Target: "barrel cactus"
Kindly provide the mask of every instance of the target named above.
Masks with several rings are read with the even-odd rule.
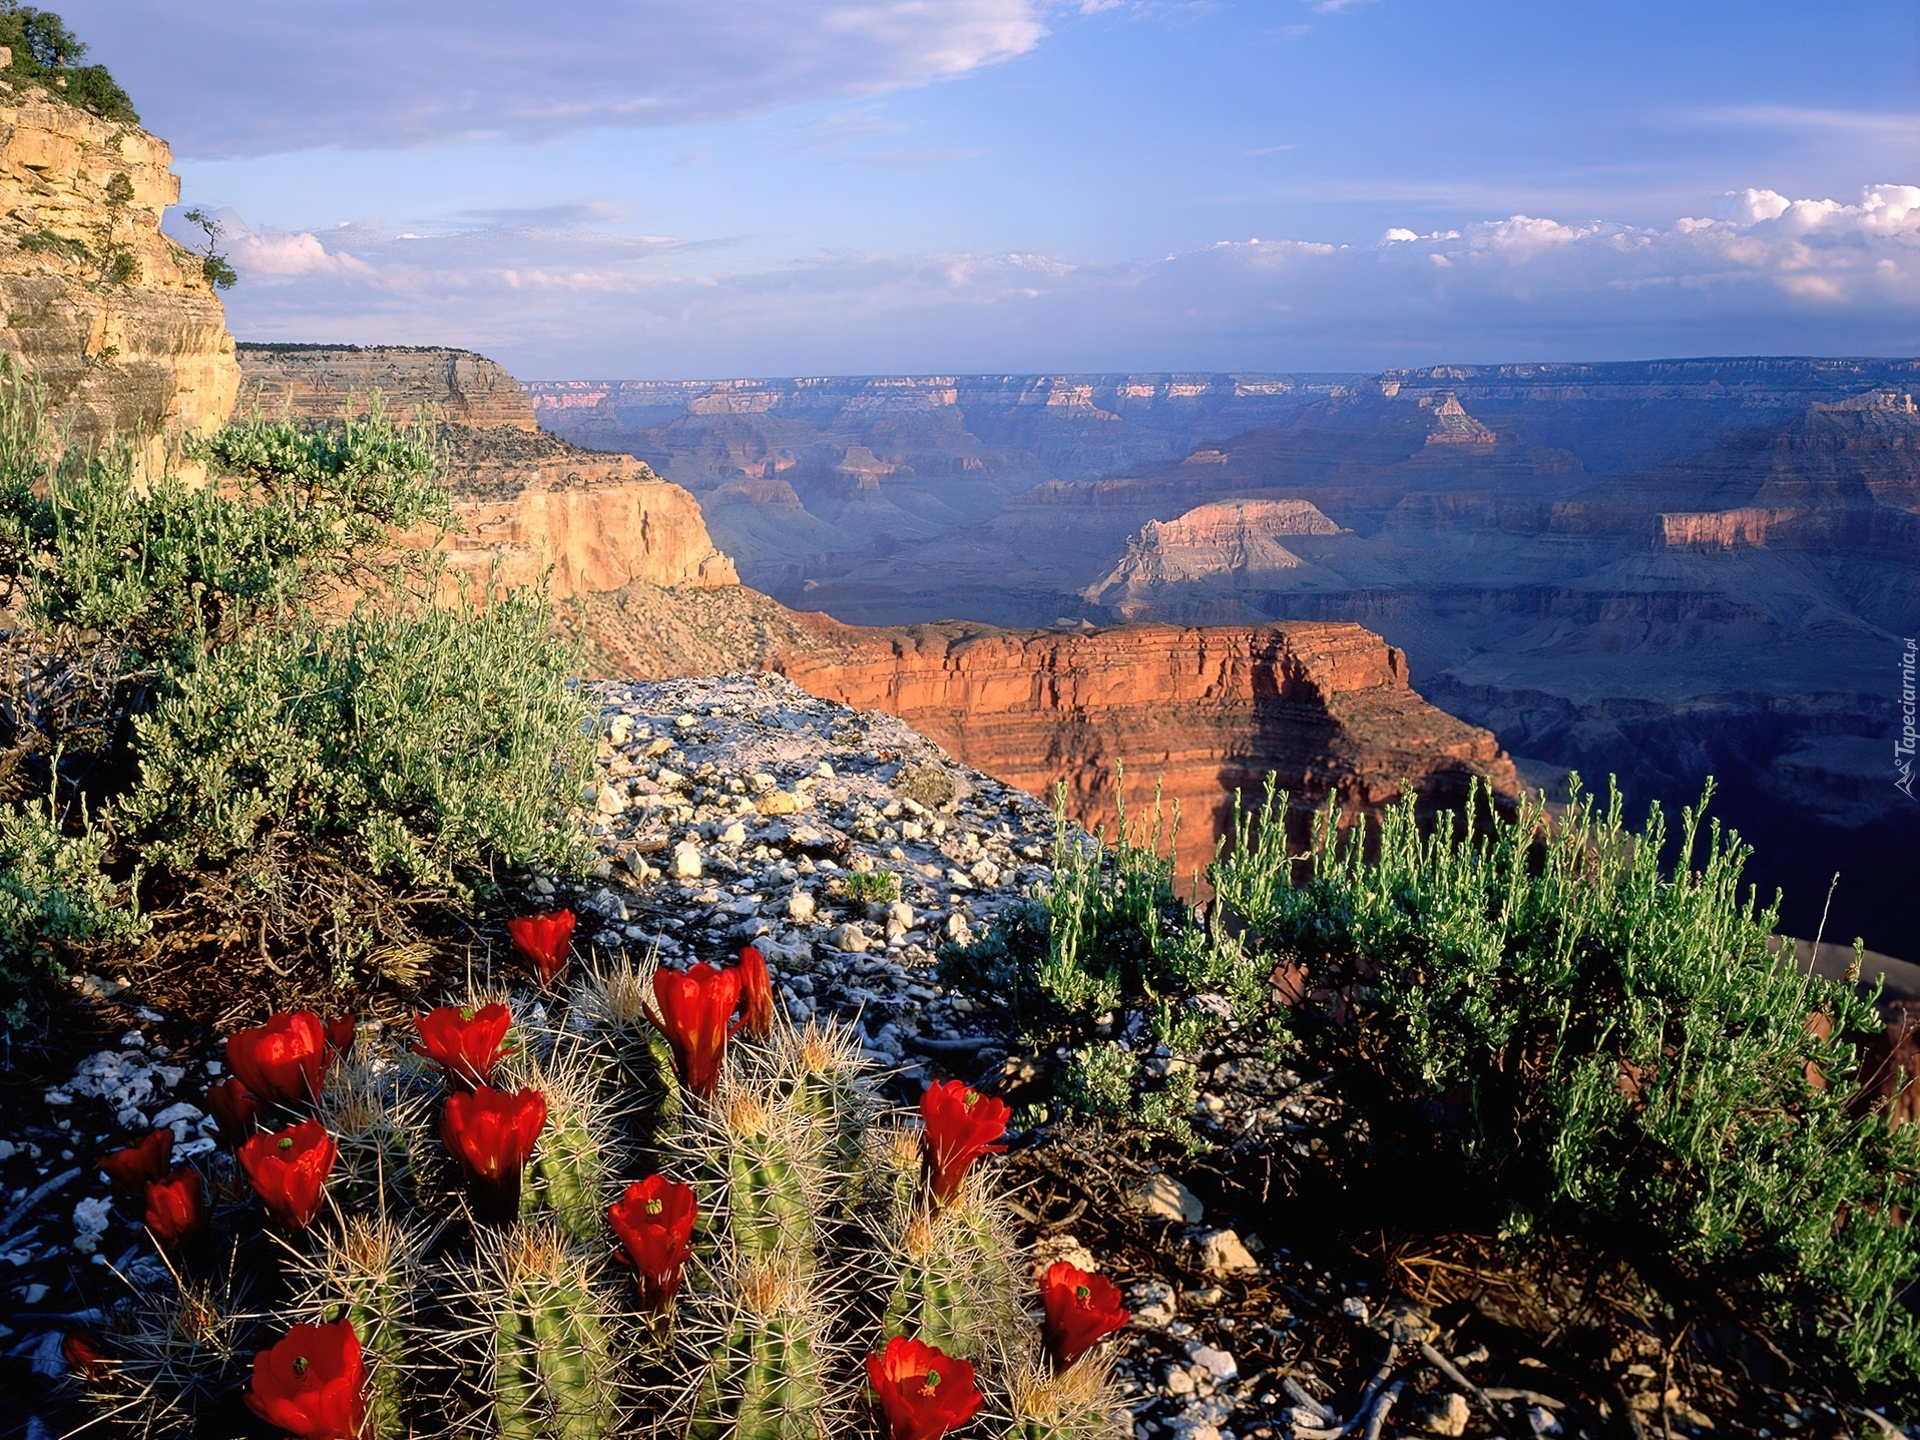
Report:
[[[996,1148],[1006,1108],[955,1082],[928,1091],[919,1120],[884,1101],[849,1030],[773,1015],[763,961],[749,949],[738,966],[674,972],[623,959],[583,969],[565,992],[478,990],[418,1017],[402,1036],[282,1017],[230,1045],[273,1101],[219,1096],[228,1144],[256,1147],[246,1168],[218,1151],[203,1163],[209,1201],[202,1225],[165,1230],[172,1285],[145,1288],[111,1310],[100,1353],[79,1377],[110,1426],[153,1434],[233,1433],[252,1415],[288,1434],[584,1440],[658,1432],[710,1440],[807,1440],[888,1432],[926,1434],[960,1423],[1013,1440],[1101,1440],[1125,1427],[1100,1353],[1062,1359],[1058,1304],[1082,1304],[1078,1335],[1105,1335],[1127,1319],[1087,1288],[1034,1295],[1012,1228],[977,1156]],[[325,1160],[325,1203],[303,1225],[299,1185]]]

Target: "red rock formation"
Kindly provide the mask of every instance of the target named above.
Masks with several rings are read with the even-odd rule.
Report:
[[[1766,545],[1771,531],[1774,535],[1807,512],[1799,508],[1742,507],[1721,511],[1684,513],[1663,513],[1658,516],[1659,540],[1666,548],[1729,549],[1744,545]]]
[[[1041,795],[1065,781],[1070,812],[1084,823],[1113,825],[1120,797],[1133,815],[1150,811],[1156,785],[1181,806],[1186,860],[1198,861],[1226,829],[1235,788],[1255,801],[1268,771],[1292,794],[1297,817],[1332,793],[1351,811],[1374,813],[1412,787],[1426,808],[1457,804],[1475,776],[1512,796],[1519,779],[1490,732],[1460,722],[1427,704],[1408,684],[1404,654],[1357,625],[1299,622],[1250,627],[1137,626],[1075,632],[1011,631],[960,623],[860,631],[821,621],[825,645],[768,657],[767,664],[818,696],[897,715],[973,766]],[[1115,795],[1116,764],[1125,766],[1125,797]]]

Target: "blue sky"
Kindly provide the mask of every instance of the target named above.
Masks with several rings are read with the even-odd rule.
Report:
[[[1741,353],[1914,353],[1920,346],[1920,11],[1907,0],[1768,3],[1494,0],[554,0],[544,5],[365,0],[69,0],[59,8],[129,89],[150,128],[174,143],[185,203],[229,208],[241,283],[227,303],[241,338],[459,344],[494,354],[527,379],[1005,370],[1374,369],[1403,364]]]

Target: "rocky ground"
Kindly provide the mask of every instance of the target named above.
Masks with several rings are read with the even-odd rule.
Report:
[[[1195,1159],[1164,1143],[1020,1108],[1017,1100],[1054,1057],[1022,1054],[994,997],[953,993],[934,974],[937,947],[973,936],[1047,880],[1054,819],[1044,802],[954,762],[898,720],[817,700],[776,675],[597,685],[607,721],[593,801],[600,874],[583,886],[529,876],[527,902],[576,909],[576,949],[656,951],[669,964],[731,960],[748,941],[766,953],[788,1014],[850,1023],[898,1098],[910,1102],[929,1079],[959,1076],[1015,1097],[1017,1122],[1004,1183],[1033,1243],[1034,1267],[1062,1258],[1115,1276],[1135,1314],[1114,1358],[1136,1440],[1329,1440],[1340,1435],[1660,1436],[1719,1434],[1839,1436],[1876,1423],[1802,1386],[1738,1389],[1657,1323],[1614,1324],[1612,1349],[1581,1370],[1548,1338],[1593,1308],[1631,1309],[1620,1286],[1569,1271],[1561,1288],[1503,1275],[1499,1256],[1428,1252],[1382,1234],[1378,1257],[1347,1240],[1293,1233],[1274,1197],[1353,1139],[1352,1121],[1326,1082],[1289,1068],[1289,1056],[1147,1054],[1150,1068],[1198,1067],[1194,1127],[1211,1149]],[[0,1431],[50,1440],[76,1421],[63,1405],[61,1337],[95,1323],[122,1276],[139,1286],[164,1279],[137,1232],[113,1206],[93,1158],[164,1124],[176,1130],[176,1156],[213,1149],[212,1123],[194,1102],[222,1066],[212,1033],[149,1008],[120,979],[88,974],[72,982],[87,1026],[72,1073],[30,1090],[10,1087],[0,1141],[0,1391],[34,1400],[0,1417]]]

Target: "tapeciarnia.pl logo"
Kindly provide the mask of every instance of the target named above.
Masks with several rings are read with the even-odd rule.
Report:
[[[1914,758],[1920,734],[1916,729],[1916,667],[1917,655],[1915,638],[1907,637],[1899,664],[1901,679],[1900,707],[1902,719],[1894,750],[1896,785],[1909,799],[1914,798]]]

